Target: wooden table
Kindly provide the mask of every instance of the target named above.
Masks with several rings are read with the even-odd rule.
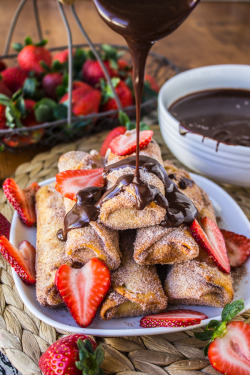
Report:
[[[190,68],[207,65],[228,63],[249,64],[250,60],[250,2],[218,2],[210,1],[200,3],[187,20],[171,35],[160,41],[153,47],[153,51],[168,57],[177,65],[183,68]],[[78,0],[76,8],[85,28],[94,42],[124,44],[123,38],[111,30],[102,22],[94,8],[92,1],[86,0]],[[66,44],[66,33],[59,14],[56,0],[40,0],[38,3],[44,37],[48,39],[50,47]],[[20,18],[13,38],[14,42],[22,42],[27,35],[31,35],[35,41],[37,36],[33,14],[32,2],[28,1]],[[39,150],[32,150],[17,155],[8,153],[7,157],[0,153],[0,172],[10,175],[18,165],[31,159]],[[19,0],[13,0],[0,2],[0,49],[3,50],[5,38],[10,22]],[[74,43],[85,43],[71,15],[70,10],[66,6],[72,28]]]

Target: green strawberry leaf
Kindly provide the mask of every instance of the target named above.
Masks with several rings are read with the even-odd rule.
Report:
[[[204,331],[202,332],[194,332],[194,334],[195,338],[196,338],[202,341],[206,341],[211,339],[213,334],[213,332],[211,331]]]
[[[230,304],[227,304],[223,310],[222,313],[222,321],[228,322],[238,314],[244,309],[244,302],[241,298],[241,300],[237,300]]]
[[[13,42],[12,47],[16,52],[20,52],[23,48],[23,45],[20,43],[14,43]]]
[[[61,103],[59,105],[58,103],[54,109],[53,108],[53,113],[54,117],[56,120],[65,119],[67,118],[67,110],[68,112],[67,106]]]
[[[42,123],[45,122],[53,121],[54,119],[54,107],[55,109],[57,105],[56,102],[51,99],[47,98],[43,98],[37,103],[36,104],[34,108],[35,112],[35,117],[37,121]]]
[[[33,98],[35,95],[36,90],[37,86],[37,80],[34,78],[26,78],[24,82],[23,88],[23,93],[25,97],[29,98]]]
[[[64,68],[64,64],[61,63],[57,60],[56,60],[52,62],[51,71],[54,72],[59,72],[63,70]]]
[[[48,72],[52,71],[51,70],[51,69],[44,61],[40,61],[39,63],[43,69],[45,73]]]
[[[35,46],[40,47],[44,47],[48,42],[48,40],[44,39],[34,44]]]
[[[148,82],[145,82],[142,95],[142,102],[144,102],[149,100],[158,96],[158,93],[154,90],[153,90]]]
[[[81,49],[77,48],[73,57],[73,78],[76,79],[81,79],[82,73],[82,67],[85,62],[87,59],[87,53],[85,50]]]
[[[5,105],[3,106],[8,106],[10,102],[10,98],[3,94],[0,94],[0,104]]]
[[[215,320],[211,320],[208,324],[206,328],[206,330],[215,329],[217,329],[221,323],[220,321]]]
[[[32,38],[31,40],[31,36],[30,38],[29,36],[25,38],[25,46],[30,45],[34,44],[33,43]]]

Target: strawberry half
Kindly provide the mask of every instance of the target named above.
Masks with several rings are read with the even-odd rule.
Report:
[[[23,241],[19,246],[19,250],[9,242],[5,236],[0,236],[0,251],[4,257],[7,261],[14,269],[22,280],[28,285],[36,283],[35,268],[35,261],[36,251],[34,247],[27,241]]]
[[[119,126],[110,131],[104,141],[101,148],[100,153],[101,156],[105,157],[106,152],[109,147],[110,144],[113,139],[120,135],[124,134],[126,131],[126,127],[124,126]]]
[[[242,235],[237,234],[233,232],[222,229],[221,228],[221,232],[224,238],[229,259],[230,265],[232,267],[237,267],[242,265],[247,259],[250,254],[250,239]]]
[[[74,200],[76,200],[76,195],[79,191],[89,187],[95,186],[100,187],[104,186],[105,181],[102,175],[104,169],[100,168],[101,169],[75,170],[70,170],[64,171],[56,175],[56,183],[55,187],[57,191],[67,198]]]
[[[19,188],[19,187],[16,183],[13,178],[9,178],[4,181],[3,188],[5,194],[8,200],[17,212],[22,221],[29,227],[33,226],[36,222],[35,203],[35,195],[36,191],[41,187],[36,183],[32,183],[30,186],[23,190]]]
[[[97,310],[110,287],[111,281],[110,276],[110,272],[105,263],[97,258],[93,258],[80,269],[74,269],[67,265],[62,265],[57,271],[55,279],[55,283],[61,296],[71,313],[77,324],[82,327],[87,327],[95,317]]]
[[[110,148],[112,152],[113,153],[117,155],[122,156],[128,155],[134,153],[136,150],[136,132],[134,131],[127,131],[126,133],[115,138],[110,144]],[[152,138],[153,134],[153,131],[149,130],[145,130],[140,132],[139,146],[141,150],[142,149],[145,148],[150,142]]]
[[[0,236],[5,236],[8,240],[9,238],[10,228],[10,224],[8,220],[0,213]]]
[[[227,325],[225,334],[221,337],[217,337],[210,345],[208,349],[208,357],[211,364],[215,369],[221,373],[231,375],[250,375],[250,325],[241,321],[234,321]]]
[[[196,219],[194,220],[190,227],[191,232],[193,236],[197,242],[202,248],[204,250],[208,253],[209,257],[213,260],[220,270],[226,273],[230,273],[230,266],[224,239],[222,235],[220,230],[217,225],[214,221],[207,217],[202,217],[201,222],[202,228]]]
[[[201,320],[208,319],[206,315],[197,311],[188,310],[184,310],[180,309],[181,310],[174,310],[163,313],[152,315],[144,316],[140,321],[140,326],[145,328],[162,327],[186,327],[192,325],[200,324]]]

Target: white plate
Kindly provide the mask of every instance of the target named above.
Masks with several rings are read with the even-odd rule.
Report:
[[[19,294],[23,302],[30,311],[38,318],[44,322],[56,328],[74,333],[80,333],[91,334],[97,336],[121,336],[152,335],[185,330],[185,328],[141,328],[139,325],[140,317],[133,318],[113,319],[109,321],[104,321],[96,317],[93,322],[89,327],[84,329],[77,326],[70,314],[65,308],[52,309],[41,306],[36,299],[35,290],[35,286],[26,286],[13,270],[13,278]],[[191,174],[194,181],[206,191],[212,200],[217,213],[223,218],[220,224],[221,227],[235,232],[250,237],[250,224],[243,212],[233,199],[221,188],[216,184],[205,178],[195,174]],[[20,220],[15,212],[12,221],[10,235],[10,240],[15,246],[19,245],[21,241],[27,240],[35,246],[36,242],[36,229],[26,227]],[[248,283],[248,279],[250,274],[250,258],[247,263],[247,273],[242,279],[238,289],[235,294],[235,299],[243,298],[245,302],[245,309],[250,308],[250,295]],[[203,320],[199,326],[206,325],[210,319],[220,319],[222,309],[209,307],[195,306],[183,306],[183,308],[201,311],[207,315],[209,319]],[[51,183],[55,179],[49,179],[40,184],[45,185]]]

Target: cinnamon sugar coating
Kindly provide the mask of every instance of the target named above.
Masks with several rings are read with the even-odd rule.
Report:
[[[166,211],[165,209],[152,202],[142,210],[136,210],[136,194],[133,184],[124,187],[124,191],[120,193],[116,196],[103,203],[100,209],[100,219],[102,223],[111,228],[119,230],[134,229],[159,224],[164,219]],[[160,179],[155,175],[146,171],[140,170],[140,176],[143,181],[158,188],[160,192],[164,195],[165,191],[164,185]],[[135,170],[131,167],[127,167],[112,171],[107,175],[107,187],[110,188],[115,184],[118,178],[126,174],[134,174]],[[143,155],[151,157],[162,163],[163,163],[160,152],[160,148],[156,142],[152,140],[147,147],[140,151],[140,155]],[[118,156],[110,153],[108,157],[107,165],[114,163],[127,157]]]
[[[41,305],[56,306],[63,303],[55,285],[55,274],[58,268],[63,264],[72,265],[73,261],[65,255],[65,244],[57,239],[57,231],[62,227],[65,214],[63,197],[54,189],[54,184],[50,184],[39,189],[36,194],[37,229],[36,256],[36,291],[37,299]]]
[[[97,257],[105,262],[110,269],[116,269],[120,266],[119,236],[118,232],[108,228],[101,223],[95,222],[91,222],[87,227],[75,229],[68,232],[65,248],[66,254],[74,261],[84,263],[84,264],[94,257]],[[75,151],[69,152],[61,156],[59,160],[58,167],[60,172],[70,169],[82,169],[103,168],[103,160],[97,151],[93,150],[88,154],[81,151]],[[71,210],[75,203],[75,202],[64,197],[65,211],[66,213]]]
[[[111,290],[104,302],[101,308],[100,314],[102,319],[107,319],[124,317],[129,316],[135,316],[143,314],[160,312],[167,307],[167,298],[163,290],[161,283],[157,274],[155,266],[139,266],[133,259],[133,243],[135,234],[134,231],[123,231],[120,236],[120,247],[122,254],[122,263],[118,270],[113,272],[111,275]]]

